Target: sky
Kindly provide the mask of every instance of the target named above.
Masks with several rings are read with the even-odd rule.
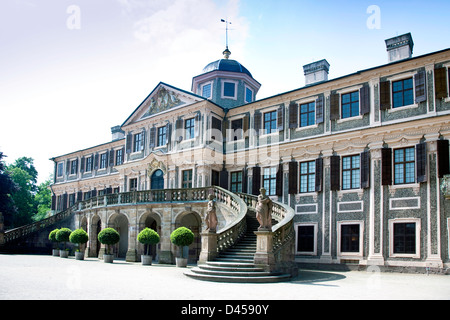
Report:
[[[228,40],[231,57],[245,66],[262,86],[256,98],[261,99],[304,86],[303,65],[323,59],[330,63],[329,79],[388,63],[384,39],[411,32],[415,44],[413,56],[418,56],[450,47],[449,1],[350,0],[346,1],[313,0],[79,0],[0,0],[0,150],[8,157],[4,159],[8,165],[23,156],[32,157],[39,174],[39,184],[49,178],[53,172],[53,163],[50,158],[111,141],[111,127],[122,124],[160,81],[190,92],[193,77],[199,75],[207,64],[221,58],[226,43],[224,19],[231,21]]]

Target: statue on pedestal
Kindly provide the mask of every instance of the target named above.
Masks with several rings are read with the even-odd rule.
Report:
[[[256,206],[256,218],[260,224],[258,231],[272,231],[272,211],[273,203],[271,199],[266,195],[266,190],[263,188],[260,189],[260,194],[258,197],[258,202]]]
[[[207,225],[206,231],[208,231],[211,233],[216,233],[216,229],[218,224],[218,220],[217,219],[215,203],[213,194],[210,194],[208,197],[209,200],[205,219],[206,227]]]

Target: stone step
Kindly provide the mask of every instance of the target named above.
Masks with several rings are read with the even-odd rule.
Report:
[[[189,269],[184,272],[185,275],[198,280],[211,281],[216,282],[239,283],[272,283],[277,282],[288,281],[292,277],[288,274],[263,275],[248,276],[224,275],[217,275],[205,274],[197,273],[191,269]]]

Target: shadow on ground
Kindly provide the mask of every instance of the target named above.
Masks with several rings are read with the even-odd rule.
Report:
[[[344,275],[331,272],[324,271],[318,270],[299,270],[298,275],[290,280],[290,283],[297,284],[319,285],[322,286],[334,286],[332,287],[338,286],[335,284],[327,284],[327,282],[339,280],[342,280],[346,278]]]

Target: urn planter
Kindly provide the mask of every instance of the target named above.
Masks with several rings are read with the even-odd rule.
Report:
[[[60,250],[58,249],[53,249],[52,251],[52,255],[58,257],[59,255]]]
[[[104,254],[103,257],[104,263],[113,263],[114,257],[114,255],[112,254]]]
[[[143,265],[152,265],[152,261],[153,257],[152,255],[141,255],[142,266]]]
[[[61,258],[68,258],[69,252],[68,250],[60,250],[60,251],[59,253]]]
[[[176,257],[176,266],[179,267],[187,267],[187,263],[188,259],[186,258],[182,258]]]
[[[84,252],[78,251],[77,252],[76,250],[75,255],[76,260],[84,260],[84,254],[85,256]]]

